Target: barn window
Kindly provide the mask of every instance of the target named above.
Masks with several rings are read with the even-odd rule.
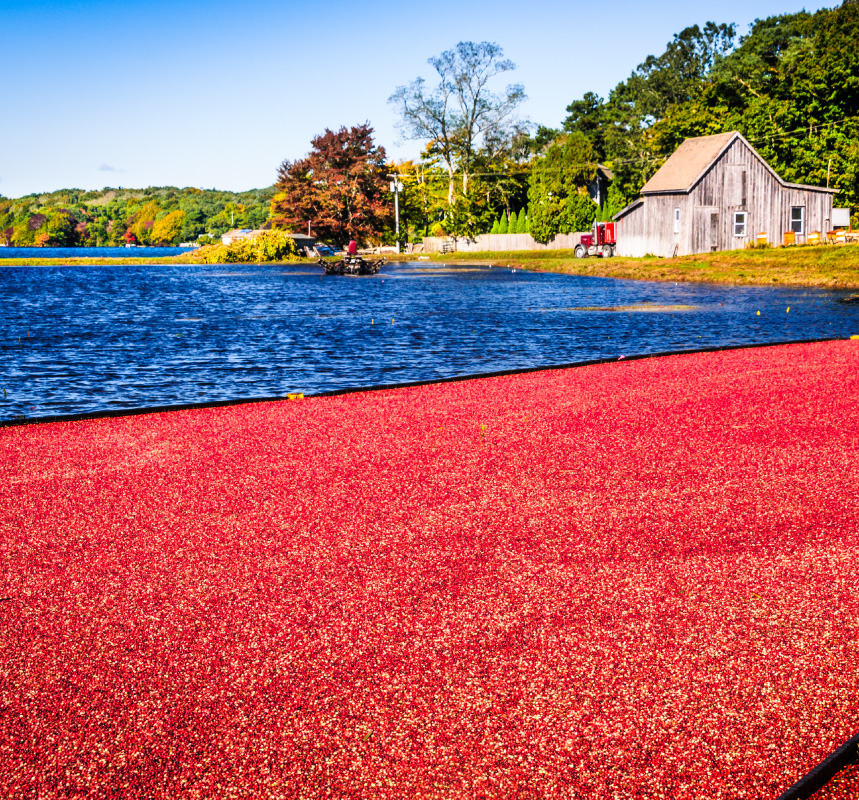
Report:
[[[790,227],[790,231],[800,234],[804,234],[804,207],[792,207],[791,210]]]
[[[674,214],[674,233],[680,233],[680,209],[675,207]]]
[[[734,212],[734,236],[746,236],[747,216],[747,212]]]

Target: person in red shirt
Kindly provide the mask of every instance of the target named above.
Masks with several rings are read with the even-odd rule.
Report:
[[[348,244],[347,251],[348,256],[357,256],[357,244],[355,240],[350,240]]]

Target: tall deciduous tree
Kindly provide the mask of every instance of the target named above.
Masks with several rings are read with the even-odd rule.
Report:
[[[176,210],[155,221],[151,229],[150,233],[151,243],[159,245],[169,245],[178,243],[185,219],[185,212],[180,210]]]
[[[472,239],[478,234],[487,231],[492,213],[486,202],[483,187],[474,187],[466,194],[457,194],[452,204],[447,207],[442,225],[446,233],[456,238]]]
[[[151,230],[154,225],[156,217],[160,209],[158,203],[154,200],[144,204],[138,209],[136,209],[134,215],[129,221],[129,229],[132,233],[139,244],[150,244],[152,240],[151,237]]]
[[[456,47],[428,60],[438,75],[438,83],[431,89],[421,77],[407,85],[398,87],[388,100],[399,108],[401,115],[401,129],[405,138],[432,142],[449,175],[448,204],[454,204],[456,172],[462,174],[462,196],[468,196],[468,184],[475,153],[482,141],[494,137],[511,122],[515,111],[526,98],[521,84],[508,85],[499,95],[491,91],[489,84],[495,77],[515,69],[515,63],[503,57],[503,50],[498,44],[487,42],[459,42]]]
[[[546,242],[559,233],[575,232],[589,229],[595,218],[596,206],[584,188],[595,175],[597,165],[594,151],[585,133],[577,132],[559,137],[547,150],[544,156],[536,161],[533,167],[529,191],[530,232],[539,241]]]
[[[344,127],[335,132],[328,129],[312,140],[312,149],[306,158],[293,161],[284,161],[278,171],[277,193],[272,200],[271,211],[275,227],[303,232],[310,228],[317,237],[342,246],[352,239],[362,243],[379,238],[392,227],[393,203],[389,190],[385,149],[373,143],[372,126],[366,123],[348,129]]]

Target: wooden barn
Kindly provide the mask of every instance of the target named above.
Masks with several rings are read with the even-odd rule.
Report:
[[[739,132],[687,139],[644,186],[639,199],[615,215],[618,255],[639,257],[646,255],[667,256],[740,249],[757,239],[775,245],[784,243],[786,233],[793,233],[796,243],[804,243],[811,232],[828,232],[831,228],[833,197],[837,190],[788,183],[781,179]]]

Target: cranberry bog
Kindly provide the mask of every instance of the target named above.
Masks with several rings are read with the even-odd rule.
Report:
[[[668,357],[348,395],[0,429],[0,796],[27,798],[317,797],[356,798],[775,798],[859,730],[859,341],[839,341]]]

